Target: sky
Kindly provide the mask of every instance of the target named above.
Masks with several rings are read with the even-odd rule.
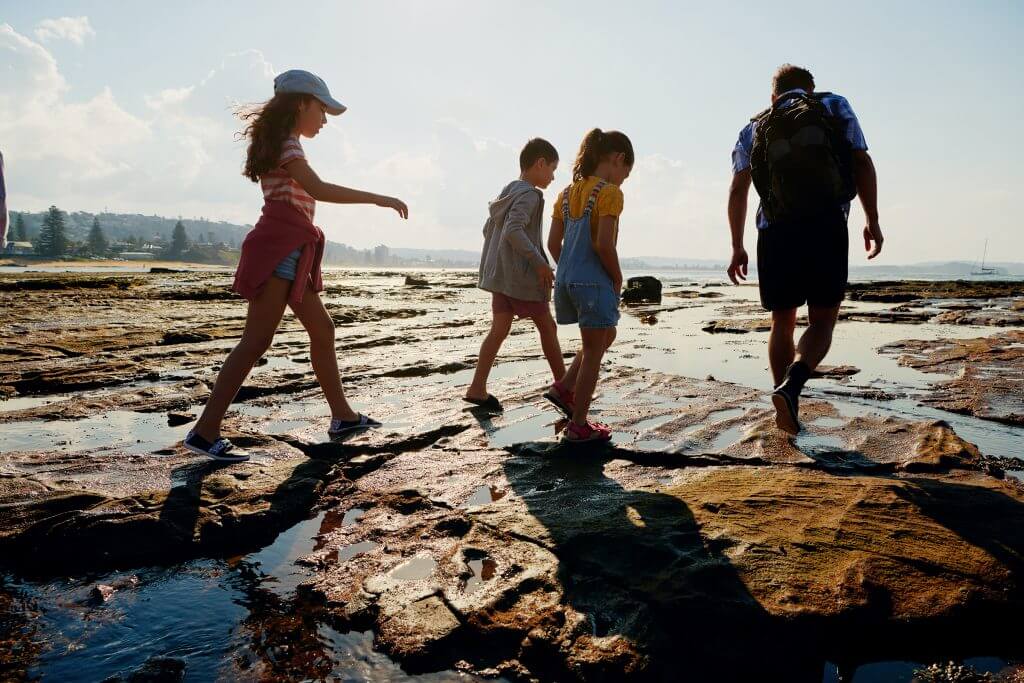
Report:
[[[9,209],[138,213],[254,223],[263,202],[259,189],[240,175],[244,152],[232,106],[268,99],[274,74],[295,67],[323,76],[335,97],[350,108],[304,146],[311,166],[327,181],[402,198],[411,208],[408,222],[383,208],[318,205],[317,220],[330,239],[359,247],[480,248],[487,203],[518,171],[518,152],[525,140],[538,135],[554,143],[562,160],[547,202],[570,180],[572,162],[584,133],[592,127],[623,130],[632,139],[638,160],[626,184],[619,246],[621,255],[727,260],[731,251],[725,210],[732,149],[741,126],[769,103],[771,73],[781,62],[800,64],[814,72],[818,88],[844,94],[858,114],[879,174],[879,210],[886,241],[880,264],[979,259],[986,238],[990,260],[1024,262],[1024,230],[1016,198],[1024,182],[1024,142],[1018,131],[1024,105],[1024,4],[1016,1],[955,2],[603,2],[390,2],[136,1],[132,3],[0,0],[0,150],[5,157]],[[752,191],[746,248],[754,252],[753,209],[757,200]],[[864,221],[856,204],[849,220],[855,238]],[[851,263],[864,259],[856,240],[851,240]]]

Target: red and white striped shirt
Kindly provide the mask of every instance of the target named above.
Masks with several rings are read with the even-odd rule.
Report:
[[[286,139],[283,145],[278,168],[265,173],[260,178],[261,185],[265,200],[274,200],[286,202],[298,209],[312,222],[315,214],[315,200],[287,172],[284,167],[288,162],[298,159],[305,159],[305,155],[298,138],[294,136]]]

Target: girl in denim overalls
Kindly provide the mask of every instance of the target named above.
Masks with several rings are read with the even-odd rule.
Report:
[[[616,247],[619,216],[623,207],[623,196],[619,187],[629,175],[634,162],[634,153],[630,140],[622,132],[593,129],[583,139],[573,170],[573,184],[561,193],[555,203],[548,248],[557,264],[554,297],[556,319],[559,324],[579,324],[583,344],[562,380],[555,383],[545,395],[571,418],[563,433],[563,440],[571,442],[608,441],[612,434],[606,425],[588,421],[587,417],[603,355],[615,338],[622,278]]]

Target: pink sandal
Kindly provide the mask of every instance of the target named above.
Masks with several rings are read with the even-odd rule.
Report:
[[[562,440],[565,442],[577,443],[594,442],[605,442],[610,441],[612,437],[611,432],[606,426],[595,423],[588,422],[584,425],[578,425],[574,422],[570,421],[563,433]]]

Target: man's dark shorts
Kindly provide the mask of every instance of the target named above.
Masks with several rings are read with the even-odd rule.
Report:
[[[848,273],[848,240],[847,221],[843,211],[837,210],[821,216],[784,223],[777,223],[758,231],[757,252],[758,277],[761,301],[764,308],[770,311],[790,309],[806,304],[817,306],[836,306],[844,299]]]

